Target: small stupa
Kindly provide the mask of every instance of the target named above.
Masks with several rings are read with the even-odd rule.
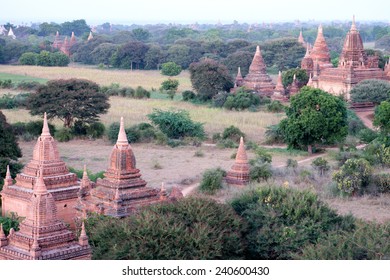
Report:
[[[307,75],[309,76],[313,74],[314,62],[311,56],[310,57],[309,45],[307,45],[306,50],[305,56],[304,57],[301,62],[301,69],[306,70]]]
[[[91,30],[87,39],[87,41],[89,41],[93,39],[93,35]]]
[[[296,74],[294,74],[293,79],[293,81],[289,88],[289,93],[290,97],[298,93],[299,92],[299,88],[298,83],[296,78]]]
[[[298,41],[298,42],[304,46],[306,46],[306,43],[303,36],[302,31],[302,29],[299,34]]]
[[[78,242],[73,232],[68,229],[64,222],[60,221],[57,217],[57,211],[56,204],[52,195],[46,187],[43,176],[43,167],[41,166],[39,172],[38,177],[34,184],[33,192],[27,202],[27,206],[30,211],[24,220],[21,222],[19,231],[15,232],[12,228],[10,233],[6,239],[1,225],[0,231],[0,260],[64,260],[71,259],[76,260],[87,259],[91,259],[91,249],[88,243],[88,239],[83,225],[80,237]]]
[[[12,39],[16,39],[16,37],[13,31],[12,27],[11,26],[8,33],[8,37],[11,37]]]
[[[249,177],[250,167],[245,149],[243,137],[241,137],[235,160],[235,162],[232,167],[230,171],[228,171],[226,176],[225,179],[226,183],[231,184],[229,185],[243,186],[248,184],[249,182]]]
[[[60,38],[59,31],[57,31],[55,37],[54,41],[52,45],[53,48],[56,49],[60,49],[62,46],[62,42]]]
[[[272,99],[279,100],[284,100],[286,99],[285,90],[282,81],[282,74],[280,70],[278,75],[277,82],[274,92],[274,94],[272,95]]]
[[[74,45],[76,42],[76,40],[74,32],[72,32],[71,35],[70,42],[69,40],[69,45],[70,47]]]
[[[244,80],[241,73],[241,69],[239,66],[238,69],[237,75],[235,79],[235,85],[233,86],[237,87],[241,87],[243,84]]]

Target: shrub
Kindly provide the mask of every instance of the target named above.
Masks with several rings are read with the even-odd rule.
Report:
[[[146,98],[150,98],[150,92],[143,88],[144,87],[138,86],[135,91],[134,96],[135,98],[140,99]]]
[[[348,130],[348,134],[351,135],[355,136],[359,134],[360,131],[366,128],[361,119],[357,116],[355,112],[351,110],[347,110],[347,114]]]
[[[286,166],[287,168],[291,168],[294,169],[298,167],[298,163],[297,160],[291,159],[289,159],[291,158],[287,159]]]
[[[96,182],[98,178],[104,178],[104,175],[105,171],[101,171],[96,173],[92,173],[91,171],[87,169],[87,173],[88,177],[91,181]],[[80,180],[83,176],[84,170],[76,169],[72,167],[69,167],[69,171],[72,173],[75,173]]]
[[[182,93],[182,97],[184,101],[190,101],[195,99],[196,98],[196,94],[193,91],[187,90],[183,92]]]
[[[105,131],[105,127],[103,123],[99,122],[95,122],[88,125],[86,131],[87,136],[88,136],[94,139],[100,138],[104,135]]]
[[[268,179],[272,177],[272,173],[271,166],[269,163],[259,160],[253,160],[255,161],[251,161],[250,173],[249,176],[251,181],[255,181],[259,182],[263,180],[267,181]]]
[[[125,130],[127,137],[129,143],[134,143],[139,142],[140,138],[140,133],[137,125],[135,125],[130,127],[125,129]]]
[[[308,191],[301,191],[279,187],[264,187],[246,191],[235,198],[230,203],[236,212],[247,222],[248,226],[244,236],[246,244],[245,259],[290,259],[294,258],[294,253],[299,253],[305,244],[314,244],[325,236],[329,232],[337,230],[353,230],[354,226],[354,221],[352,216],[343,217],[338,215],[336,212],[320,201],[316,195]]]
[[[12,88],[13,86],[12,80],[8,79],[6,80],[0,80],[0,88]]]
[[[277,100],[276,100],[271,101],[267,106],[267,110],[270,112],[276,113],[281,112],[283,112],[285,108],[285,106],[283,106],[281,102]]]
[[[38,55],[37,53],[30,52],[26,52],[21,55],[19,59],[19,64],[24,65],[37,65]]]
[[[170,79],[163,81],[161,84],[160,91],[171,91],[171,90],[175,92],[177,89],[179,85],[179,81],[174,79]]]
[[[249,93],[244,91],[240,91],[235,94],[236,95],[231,95],[227,97],[226,101],[223,106],[225,108],[231,110],[233,109],[240,110],[246,109],[252,106],[258,106],[260,103],[260,98],[257,94]]]
[[[229,139],[235,142],[239,142],[241,137],[244,137],[245,139],[245,134],[238,128],[232,125],[232,126],[225,128],[222,134],[222,139],[227,140],[225,139]]]
[[[188,112],[183,110],[173,111],[166,111],[155,109],[152,113],[147,115],[148,117],[154,125],[158,126],[159,129],[170,138],[177,139],[182,138],[187,136],[192,137],[196,137],[202,139],[205,137],[204,129],[202,124],[197,122],[193,122],[190,117]]]
[[[54,134],[56,139],[60,142],[67,142],[74,138],[73,137],[71,130],[68,128],[63,127]]]
[[[215,168],[217,169],[211,169],[207,170],[203,173],[201,182],[199,186],[199,190],[204,193],[211,194],[215,194],[216,191],[223,188],[223,178],[226,174],[226,172],[219,168]]]
[[[182,70],[181,66],[176,64],[177,63],[171,62],[166,62],[161,65],[161,72],[163,75],[170,76],[175,76],[179,75]]]
[[[364,159],[348,159],[342,167],[338,171],[333,174],[333,178],[336,182],[340,190],[345,193],[350,194],[356,194],[358,190],[368,185],[372,171],[372,169],[368,161]]]
[[[20,219],[17,215],[16,213],[11,212],[10,216],[0,216],[0,224],[2,224],[5,235],[9,235],[9,231],[12,227],[15,231],[19,230],[19,225]]]
[[[35,91],[41,84],[39,82],[33,81],[22,81],[17,84],[17,88],[23,90],[30,90]]]
[[[217,146],[217,147],[222,148],[236,148],[238,147],[238,143],[237,142],[230,139],[222,139],[218,141]]]
[[[135,259],[146,260],[151,259],[162,260],[223,259],[237,259],[242,257],[243,245],[241,237],[243,226],[240,219],[234,212],[230,206],[225,204],[220,204],[213,200],[197,198],[185,198],[174,203],[158,204],[145,207],[138,212],[124,219],[118,219],[104,216],[92,215],[86,220],[86,229],[92,249],[94,259],[120,259],[124,260]]]
[[[13,95],[9,94],[6,94],[0,97],[0,109],[11,109],[16,108],[16,106]]]
[[[384,166],[389,166],[390,164],[390,147],[387,147],[383,144],[377,141],[373,141],[365,147],[363,151],[363,155],[366,160],[370,162],[370,164],[375,165],[380,164]]]
[[[379,192],[384,193],[390,193],[390,174],[386,173],[378,173],[380,174],[376,174],[372,175],[371,182],[377,189]]]
[[[256,159],[257,160],[267,163],[271,163],[272,161],[272,156],[265,148],[261,147],[256,147],[254,153],[255,151]]]
[[[390,84],[386,81],[372,79],[370,80],[364,80],[359,83],[351,89],[350,94],[352,102],[373,102],[379,105],[383,101],[388,100],[390,96]]]
[[[212,105],[213,107],[222,108],[224,105],[226,101],[229,96],[231,96],[233,95],[227,92],[219,92],[219,93],[214,96],[213,95],[212,101]]]
[[[311,164],[314,169],[316,169],[321,176],[325,174],[330,168],[330,167],[327,160],[321,157],[317,157],[319,158],[314,159]]]
[[[118,83],[112,83],[108,86],[101,86],[99,91],[110,96],[119,96],[120,94],[120,84]]]
[[[365,143],[369,143],[378,138],[379,134],[371,129],[366,128],[359,131],[361,132],[358,133],[358,137],[361,141]]]
[[[112,143],[115,143],[117,140],[120,127],[120,123],[118,122],[113,122],[115,123],[111,123],[108,128],[107,133],[108,140]]]
[[[320,260],[388,260],[390,257],[390,225],[389,223],[381,225],[382,224],[359,222],[356,230],[352,232],[343,232],[329,233],[326,237],[321,239],[315,244],[310,244],[302,249],[302,254],[295,256],[299,259]]]
[[[266,144],[279,144],[283,143],[284,139],[282,131],[279,126],[280,125],[270,125],[272,126],[268,126],[265,133],[266,140],[265,141]]]
[[[39,121],[31,121],[25,124],[25,126],[26,132],[27,132],[35,136],[37,136],[41,135],[43,126],[43,121],[41,120],[37,120]],[[52,135],[54,135],[56,132],[55,126],[50,123],[48,123],[49,129]]]

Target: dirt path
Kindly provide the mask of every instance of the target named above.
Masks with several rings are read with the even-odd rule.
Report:
[[[355,112],[357,116],[361,119],[365,126],[373,130],[375,129],[372,122],[373,121],[374,109],[373,110],[360,112]]]

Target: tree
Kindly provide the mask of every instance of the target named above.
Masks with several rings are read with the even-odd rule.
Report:
[[[64,122],[64,127],[68,128],[72,127],[75,121],[79,121],[90,124],[98,120],[98,115],[106,113],[109,107],[108,98],[107,96],[99,91],[99,86],[95,83],[91,81],[79,79],[71,79],[67,80],[54,80],[50,81],[45,85],[38,88],[37,92],[30,95],[28,105],[31,115],[42,115],[45,111],[49,119],[57,117]]]
[[[279,70],[283,70],[300,66],[302,58],[305,54],[305,48],[295,39],[279,39],[270,41],[261,46],[262,53],[265,63],[268,67],[273,67]]]
[[[300,88],[307,84],[308,80],[309,79],[305,70],[298,68],[293,68],[295,69],[290,69],[286,71],[283,72],[282,77],[282,82],[284,87],[286,88],[290,85],[292,84],[294,75],[296,76],[296,79],[298,83],[298,87]]]
[[[166,92],[171,99],[173,99],[175,94],[177,90],[179,85],[179,81],[175,79],[170,79],[163,81],[161,84],[160,91],[165,92]]]
[[[117,45],[110,43],[103,43],[94,48],[94,49],[90,54],[92,58],[93,63],[98,64],[102,63],[103,64],[109,66],[113,55],[117,50]]]
[[[56,32],[61,30],[61,26],[59,24],[53,23],[49,23],[45,22],[39,25],[39,30],[38,35],[41,36],[47,36],[56,34]]]
[[[189,65],[193,62],[190,55],[191,54],[191,50],[188,46],[184,45],[174,44],[168,49],[167,54],[167,61],[171,61],[174,62],[179,65],[184,69],[187,69]]]
[[[19,59],[19,64],[24,65],[35,65],[37,64],[38,54],[31,52],[26,52],[28,53],[23,53],[21,57]]]
[[[382,101],[379,106],[376,107],[375,114],[373,122],[373,125],[380,128],[381,132],[387,136],[390,132],[390,121],[389,123],[390,117],[390,102],[388,101]]]
[[[356,85],[350,92],[351,102],[372,102],[376,104],[380,104],[381,102],[390,99],[390,83],[382,80],[371,79],[369,80],[364,80]]]
[[[162,74],[168,76],[176,76],[180,74],[182,70],[181,66],[176,64],[175,62],[167,62],[162,64],[161,71]]]
[[[132,29],[132,34],[133,38],[139,41],[145,42],[149,39],[151,35],[149,31],[145,29],[141,28],[137,28],[133,30]]]
[[[74,20],[71,22],[65,22],[61,24],[61,28],[60,33],[65,35],[70,36],[73,31],[75,35],[76,36],[81,36],[86,33],[89,33],[91,29],[87,24],[85,20],[84,19],[80,19],[78,20]]]
[[[163,51],[159,45],[151,45],[145,55],[145,69],[149,69],[148,70],[152,69],[156,69],[158,70],[163,59],[164,55]]]
[[[233,82],[231,77],[226,66],[219,63],[214,60],[210,59],[205,59],[201,61],[196,63],[192,63],[189,68],[191,82],[193,87],[197,92],[200,98],[204,100],[208,100],[215,96],[220,91],[229,91],[229,89],[233,87]]]
[[[312,154],[312,148],[315,144],[324,143],[332,143],[344,140],[348,132],[347,111],[346,106],[341,99],[319,89],[315,89],[308,87],[303,87],[299,93],[291,98],[290,103],[290,107],[286,109],[287,118],[281,121],[279,126],[286,142],[289,147],[307,147],[308,152]]]
[[[22,156],[22,154],[18,144],[12,128],[7,122],[6,118],[0,110],[0,187],[3,183],[3,178],[5,177],[6,171],[6,166],[10,165],[11,176],[12,174],[13,178],[20,169],[21,169],[22,165],[17,162],[17,159]]]
[[[142,69],[144,66],[144,62],[145,56],[149,48],[146,44],[137,41],[135,42],[130,42],[119,47],[117,51],[113,54],[112,61],[113,66],[121,68],[129,69],[133,69],[134,63],[137,67],[137,69]]]
[[[238,51],[234,53],[227,56],[227,58],[223,60],[223,62],[227,67],[229,70],[231,74],[236,75],[239,67],[241,68],[241,75],[246,76],[253,58],[253,53],[251,53],[247,51]]]

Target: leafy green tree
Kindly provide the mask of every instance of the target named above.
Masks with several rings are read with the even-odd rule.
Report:
[[[18,144],[12,128],[7,122],[6,118],[0,110],[0,187],[3,183],[3,178],[5,177],[6,171],[6,166],[10,165],[11,176],[12,174],[13,178],[20,169],[21,169],[22,165],[17,162],[18,158],[22,156],[22,154]]]
[[[203,100],[208,100],[215,96],[220,91],[229,91],[233,87],[233,83],[232,78],[225,66],[211,59],[205,59],[201,61],[196,63],[192,63],[189,68],[190,73],[190,77],[193,88],[197,91],[199,97]]]
[[[167,80],[166,80],[161,83],[161,87],[160,89],[164,91],[175,91],[177,90],[179,85],[179,81],[174,79],[169,79]]]
[[[85,34],[85,33],[89,33],[91,29],[84,19],[80,19],[78,20],[74,20],[71,22],[65,22],[61,24],[61,28],[60,33],[66,35],[70,36],[71,33],[74,32],[75,36],[81,36]]]
[[[70,79],[68,80],[55,80],[49,81],[46,85],[39,87],[36,93],[30,95],[28,105],[31,115],[42,115],[45,111],[49,119],[57,117],[64,122],[64,127],[71,128],[76,120],[86,123],[92,123],[97,121],[100,114],[105,114],[110,106],[108,102],[108,97],[99,91],[99,86],[95,83],[91,81],[79,79]]]
[[[26,52],[28,53],[23,53],[21,57],[19,59],[19,64],[24,65],[35,65],[37,64],[38,54],[31,52]]]
[[[87,41],[78,42],[70,48],[70,52],[73,54],[72,57],[75,62],[80,62],[86,64],[95,64],[94,60],[95,56],[90,55],[96,47],[97,48],[100,44],[107,43],[107,42],[108,41],[103,38],[96,36],[92,39],[93,40]]]
[[[70,60],[68,56],[63,53],[59,52],[55,52],[50,54],[51,65],[54,66],[59,66],[61,67],[68,66],[68,65],[70,62]]]
[[[238,51],[228,55],[226,59],[223,60],[223,64],[225,64],[229,70],[230,74],[236,75],[239,67],[241,68],[241,75],[246,76],[248,72],[250,64],[251,64],[253,57],[253,53],[251,53],[247,51]]]
[[[132,33],[133,38],[139,41],[145,42],[149,39],[151,35],[149,31],[145,29],[141,28],[135,28],[137,29],[133,29],[131,33]]]
[[[41,51],[38,56],[37,59],[37,65],[42,66],[52,66],[51,53],[48,51]]]
[[[181,66],[176,64],[175,62],[167,62],[162,64],[161,71],[162,74],[168,76],[176,76],[180,74],[182,70]]]
[[[390,102],[388,101],[382,101],[379,106],[376,107],[375,114],[373,122],[374,126],[379,127],[382,133],[387,134],[387,136],[390,132],[390,121],[389,123],[390,117]]]
[[[137,42],[130,42],[120,46],[114,54],[112,58],[112,64],[116,67],[128,69],[133,69],[135,65],[137,69],[143,69],[144,65],[145,56],[147,52],[149,47],[145,44],[141,42],[135,41]]]
[[[163,61],[164,53],[160,46],[158,45],[150,45],[149,49],[148,50],[145,55],[145,69],[149,70],[152,69],[159,69],[162,62]]]
[[[38,34],[40,36],[47,36],[56,34],[56,32],[61,30],[61,26],[59,24],[53,23],[43,22],[43,23],[39,25],[39,29]]]
[[[294,75],[296,75],[296,79],[298,83],[298,87],[300,88],[306,85],[308,81],[309,77],[307,75],[306,71],[302,69],[296,68],[292,69],[290,69],[282,73],[282,82],[284,87],[286,88],[290,85],[292,84]]]
[[[380,104],[381,102],[390,99],[390,83],[382,80],[371,79],[369,80],[364,80],[351,89],[350,93],[350,97],[352,102],[372,102],[376,104]]]
[[[278,70],[285,70],[291,68],[295,68],[299,66],[301,62],[302,58],[305,54],[305,48],[295,39],[275,39],[268,42],[261,46],[262,55],[267,66],[268,67],[272,67]]]
[[[332,143],[344,140],[348,132],[347,111],[345,104],[341,99],[319,89],[315,89],[308,87],[303,87],[299,93],[290,99],[290,107],[286,109],[287,118],[281,121],[279,126],[289,147],[307,147],[308,152],[312,154],[312,147],[317,144],[324,143]]]
[[[117,45],[110,43],[103,43],[94,48],[90,55],[91,55],[93,63],[98,64],[102,63],[102,64],[106,65],[110,65],[111,59],[114,53],[117,51],[118,47]]]
[[[188,67],[193,61],[191,58],[191,49],[187,46],[185,45],[175,44],[171,46],[170,46],[168,50],[167,51],[167,61],[171,61],[179,65],[184,69],[187,69]]]
[[[202,123],[192,121],[188,112],[183,110],[175,111],[166,111],[155,109],[152,113],[147,115],[151,122],[155,125],[166,135],[170,138],[177,139],[185,137],[197,137],[202,139],[205,135],[203,125]]]

